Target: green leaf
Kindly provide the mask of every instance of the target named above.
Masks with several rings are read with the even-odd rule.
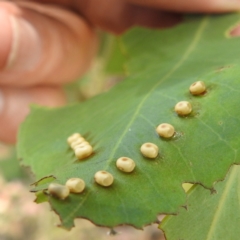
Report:
[[[236,131],[240,126],[240,115],[239,106],[240,96],[239,71],[240,59],[239,38],[227,38],[225,32],[240,19],[238,14],[220,16],[188,18],[185,22],[175,28],[161,31],[142,29],[133,30],[123,37],[122,46],[129,59],[128,64],[129,77],[110,91],[83,103],[52,110],[34,107],[30,115],[22,126],[19,137],[18,152],[25,164],[30,166],[38,179],[53,175],[58,183],[64,184],[68,178],[79,177],[84,179],[87,187],[83,194],[71,194],[64,202],[49,196],[49,201],[53,208],[60,216],[64,227],[71,228],[75,217],[87,218],[99,225],[112,227],[119,224],[129,224],[139,228],[154,221],[158,213],[175,214],[180,206],[185,204],[186,196],[181,186],[183,182],[200,183],[208,188],[212,188],[214,182],[223,178],[231,165],[240,161],[239,156],[240,139]],[[65,141],[73,132],[79,132],[93,145],[94,154],[84,161],[78,161]],[[94,183],[94,173],[100,170],[107,170],[115,176],[114,184],[108,188],[104,188]],[[160,147],[159,157],[154,160],[145,159],[138,150],[145,141],[154,143]],[[136,163],[136,170],[131,174],[122,173],[116,169],[115,162],[121,156],[131,157]],[[169,140],[160,139],[155,131],[156,126],[164,122],[171,123],[176,129],[175,137]],[[187,117],[180,117],[175,114],[174,105],[180,100],[189,100],[193,106],[193,113]],[[205,82],[208,90],[205,95],[194,97],[188,91],[189,85],[200,78]]]
[[[40,191],[41,192],[37,192],[35,193],[36,197],[35,202],[39,204],[42,203],[47,202],[48,201],[48,197],[47,196],[44,192]]]
[[[164,230],[167,240],[208,240],[223,240],[225,239],[238,240],[240,235],[240,231],[239,227],[240,223],[239,202],[239,192],[240,170],[240,166],[233,166],[227,177],[223,182],[216,183],[216,193],[212,194],[201,186],[195,185],[190,191],[188,195],[188,208],[186,209],[181,208],[178,216],[171,216],[167,217],[160,226]]]

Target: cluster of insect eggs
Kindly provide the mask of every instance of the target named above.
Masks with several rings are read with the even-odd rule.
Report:
[[[79,133],[75,133],[68,137],[67,141],[69,145],[74,151],[76,157],[80,160],[84,159],[90,156],[93,152],[93,148],[90,144],[90,143],[85,140]]]
[[[65,185],[61,185],[56,183],[51,183],[48,188],[49,193],[61,199],[65,199],[69,194],[70,192],[75,193],[82,193],[85,188],[85,183],[82,179],[78,178],[72,178],[67,181]],[[70,146],[74,151],[76,156],[79,159],[83,159],[89,157],[93,152],[93,148],[79,133],[75,133],[68,138],[67,141]],[[112,185],[114,181],[113,175],[106,171],[102,171],[95,172],[94,178],[95,182],[102,186],[107,187]],[[116,162],[116,166],[119,170],[128,173],[132,173],[136,165],[134,160],[128,157],[120,157]],[[142,145],[140,149],[143,156],[153,159],[157,157],[159,153],[159,149],[157,145],[147,142]],[[171,138],[175,133],[175,129],[171,124],[167,123],[161,123],[156,129],[156,131],[160,137],[167,138]],[[192,112],[192,107],[190,103],[186,101],[180,101],[175,106],[175,111],[178,115],[182,116],[186,116]],[[192,95],[199,95],[203,94],[206,90],[205,84],[201,81],[197,81],[190,86],[189,90]]]

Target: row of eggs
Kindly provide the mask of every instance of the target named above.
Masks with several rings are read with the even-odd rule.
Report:
[[[65,199],[69,194],[70,192],[75,193],[82,193],[85,188],[85,183],[83,179],[77,178],[70,178],[65,185],[55,183],[51,183],[48,188],[49,193],[61,199]],[[76,157],[80,160],[84,159],[88,157],[93,153],[93,149],[91,145],[78,133],[73,133],[67,140],[68,144],[74,151]],[[94,178],[95,182],[100,185],[106,187],[112,185],[114,181],[114,177],[109,172],[101,170],[95,173]],[[126,157],[120,157],[116,162],[116,167],[121,171],[129,173],[133,171],[136,165],[134,161],[130,158]],[[140,150],[143,156],[154,159],[158,156],[159,152],[158,146],[152,143],[145,143],[141,146]],[[174,135],[175,131],[174,127],[170,124],[166,123],[161,123],[156,129],[156,131],[160,137],[166,138],[170,138]],[[181,116],[186,116],[192,112],[192,107],[190,103],[186,101],[181,101],[176,104],[174,109],[177,114]],[[206,91],[206,87],[203,81],[199,81],[192,84],[189,89],[192,95],[200,95]]]

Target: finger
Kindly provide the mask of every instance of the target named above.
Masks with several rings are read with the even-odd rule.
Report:
[[[26,89],[6,88],[2,88],[0,94],[0,140],[9,143],[15,143],[16,141],[17,131],[21,123],[29,112],[29,104],[33,103],[45,106],[54,107],[61,106],[65,104],[66,100],[64,94],[60,88],[50,87],[35,87]]]
[[[180,12],[194,12],[199,13],[204,12],[213,13],[224,12],[235,11],[240,9],[240,1],[236,0],[231,0],[233,1],[227,0],[190,0],[192,1],[184,0],[168,0],[170,1],[162,0],[128,0],[128,2],[133,3],[139,5],[151,7],[155,7],[162,10]]]
[[[148,8],[140,6],[131,6],[130,8],[133,10],[131,15],[132,21],[132,22],[129,27],[136,26],[141,26],[153,28],[167,28],[172,27],[181,22],[182,18],[181,15],[174,14],[160,11],[155,9]]]
[[[56,0],[34,0],[40,2],[45,2],[58,3],[75,11],[79,13],[87,19],[92,25],[111,32],[118,34],[122,33],[131,27],[138,25],[152,27],[164,28],[172,26],[176,24],[180,21],[180,17],[175,14],[168,14],[161,11],[140,6],[134,6],[130,4],[125,0],[84,0],[78,1]]]
[[[3,9],[0,8],[0,26],[1,24],[0,39],[1,43],[0,44],[0,71],[6,64],[7,58],[10,51],[11,47],[10,39],[12,38],[12,34],[11,30],[10,21],[8,17],[8,13]]]
[[[44,85],[48,84],[53,85],[65,83],[74,80],[85,72],[89,67],[97,48],[97,40],[94,32],[84,20],[69,11],[53,6],[43,6],[37,3],[25,2],[17,2],[17,5],[9,2],[2,1],[0,4],[0,16],[1,36],[4,40],[6,46],[12,46],[5,51],[0,48],[0,85],[9,86],[32,86],[38,84]]]
[[[83,0],[78,2],[76,6],[80,13],[94,25],[99,26],[104,29],[116,33],[121,33],[133,26],[139,25],[143,26],[154,27],[159,27],[163,28],[172,26],[178,23],[181,19],[175,14],[169,14],[161,12],[161,11],[140,6],[134,6],[128,3],[124,0]],[[99,5],[101,7],[95,7]]]

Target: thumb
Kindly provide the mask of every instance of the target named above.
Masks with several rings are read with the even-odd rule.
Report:
[[[53,5],[43,5],[36,3],[19,1],[15,4],[10,2],[0,1],[0,8],[1,43],[0,52],[0,86],[30,86],[42,84],[47,85],[58,85],[72,81],[81,75],[83,75],[90,65],[97,48],[97,40],[96,35],[92,29],[82,18],[67,10]]]

